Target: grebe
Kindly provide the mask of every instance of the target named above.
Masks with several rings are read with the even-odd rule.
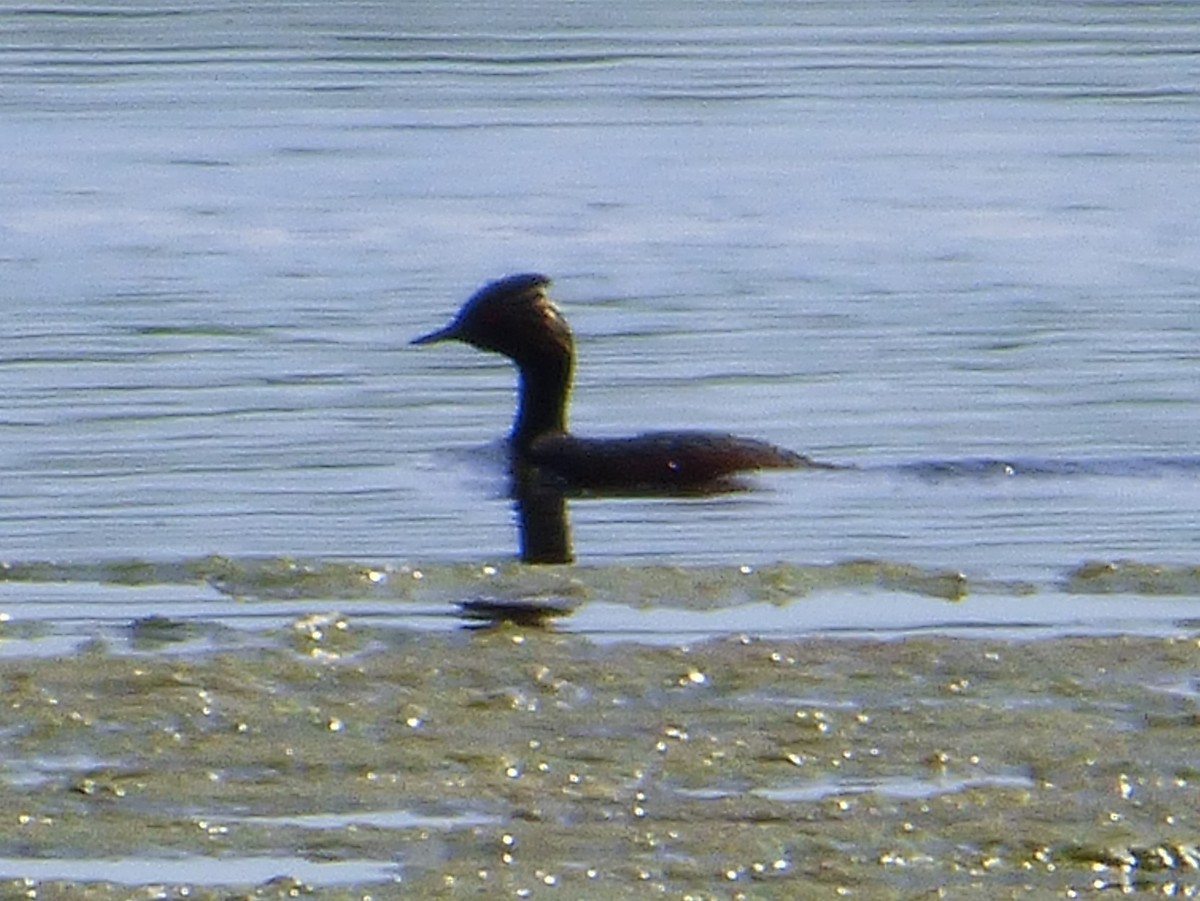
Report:
[[[799,454],[758,440],[709,431],[669,431],[645,433],[627,438],[587,438],[571,435],[566,422],[574,364],[574,339],[565,318],[546,293],[551,281],[546,276],[532,273],[510,276],[488,283],[471,296],[448,326],[412,340],[416,346],[454,340],[509,357],[520,373],[518,410],[510,438],[514,463],[533,466],[568,487],[585,489],[676,490],[718,485],[736,472],[764,469],[831,468]]]

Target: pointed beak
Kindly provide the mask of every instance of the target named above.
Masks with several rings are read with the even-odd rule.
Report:
[[[424,345],[447,341],[460,339],[459,331],[456,323],[453,322],[443,328],[413,339],[410,343],[412,345]]]

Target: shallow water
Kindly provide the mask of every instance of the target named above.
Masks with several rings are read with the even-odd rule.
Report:
[[[200,656],[278,648],[293,623],[335,611],[419,637],[467,624],[460,601],[552,606],[555,630],[579,641],[669,646],[728,635],[1057,639],[1062,634],[1184,636],[1196,634],[1200,488],[1197,282],[1200,276],[1199,13],[1193,4],[839,4],[261,4],[136,4],[18,5],[1,10],[0,241],[6,319],[0,346],[0,488],[2,656],[34,665],[103,644],[115,654]],[[407,340],[442,324],[480,282],[522,269],[549,273],[581,352],[572,424],[581,432],[613,435],[654,427],[714,427],[757,436],[854,469],[761,475],[745,491],[711,498],[576,498],[567,502],[577,568],[542,572],[512,565],[519,539],[496,444],[512,417],[513,374],[504,362],[461,347],[408,348]]]
[[[1195,11],[1191,5],[947,8],[768,4],[640,8],[585,4],[508,8],[498,21],[475,8],[270,6],[20,8],[7,11],[5,134],[11,151],[0,191],[8,310],[0,378],[8,404],[0,444],[7,474],[0,509],[9,560],[269,554],[459,560],[511,556],[515,546],[502,476],[455,454],[502,436],[511,415],[512,372],[466,348],[407,348],[407,339],[444,321],[478,283],[509,270],[546,270],[579,336],[581,360],[574,420],[578,430],[611,435],[652,426],[731,428],[832,460],[874,467],[982,458],[1115,462],[1116,473],[1024,480],[770,476],[754,494],[696,502],[598,501],[572,505],[580,560],[823,561],[866,555],[1003,573],[1032,556],[1051,568],[1114,555],[1183,562],[1196,560],[1197,250]],[[1136,460],[1190,457],[1191,468],[1140,471]]]

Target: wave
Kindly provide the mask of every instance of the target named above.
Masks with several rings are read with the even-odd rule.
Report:
[[[966,478],[1067,477],[1087,476],[1133,478],[1200,477],[1200,456],[1181,455],[1177,456],[1142,456],[1065,459],[1030,457],[996,458],[985,457],[918,461],[905,463],[870,465],[861,468],[865,471],[899,472],[929,479]]]

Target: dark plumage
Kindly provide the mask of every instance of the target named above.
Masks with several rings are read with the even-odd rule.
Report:
[[[518,410],[511,437],[514,461],[535,466],[571,487],[609,489],[676,489],[703,488],[744,470],[824,467],[799,454],[756,440],[713,432],[653,432],[622,439],[582,438],[568,433],[567,410],[574,364],[574,340],[567,322],[546,293],[551,280],[538,274],[521,274],[488,283],[471,296],[450,325],[412,341],[420,345],[453,339],[509,357],[517,366],[520,380]]]

